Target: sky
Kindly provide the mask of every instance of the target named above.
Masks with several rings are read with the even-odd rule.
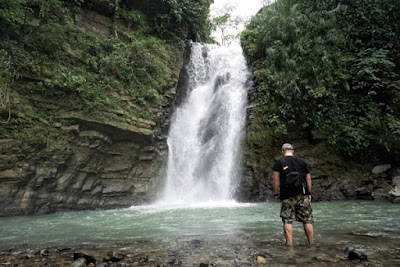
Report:
[[[245,17],[249,17],[257,13],[263,5],[263,0],[214,0],[214,2],[211,6],[211,15],[215,14],[215,11],[223,9],[225,5],[229,5],[236,6],[234,13],[237,15],[241,14],[240,15]]]
[[[226,7],[228,6],[233,7],[232,16],[237,16],[241,18],[245,21],[247,21],[261,9],[265,0],[214,0],[214,2],[210,8],[210,14],[211,18],[226,13]],[[244,25],[240,25],[237,29],[232,29],[226,31],[230,34],[236,35],[244,29]],[[217,31],[212,34],[212,36],[216,41],[220,42],[221,38],[221,34],[220,31]]]

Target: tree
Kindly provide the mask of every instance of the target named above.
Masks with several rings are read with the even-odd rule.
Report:
[[[400,14],[400,0],[388,1],[372,0],[366,1],[360,0],[348,1],[334,0],[312,1],[278,0],[265,8],[254,18],[241,37],[244,49],[257,71],[255,75],[256,89],[251,100],[259,104],[255,110],[259,126],[265,134],[259,134],[258,138],[263,139],[281,135],[293,130],[306,132],[309,136],[324,139],[340,154],[350,156],[360,151],[366,152],[387,151],[394,155],[400,155],[399,143],[400,139],[400,109],[398,103],[400,99],[400,77],[398,73],[400,66],[399,54],[400,54],[398,31]]]
[[[240,25],[244,23],[244,19],[233,15],[233,11],[236,7],[234,5],[230,5],[226,4],[222,9],[217,11],[217,15],[211,19],[212,29],[215,32],[220,35],[221,43],[219,43],[223,46],[227,46],[233,41],[239,38],[238,29]]]

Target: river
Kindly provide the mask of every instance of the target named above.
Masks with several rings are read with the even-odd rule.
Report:
[[[248,266],[256,255],[263,255],[271,265],[288,265],[311,264],[315,266],[353,266],[344,253],[346,246],[351,245],[361,250],[368,256],[369,262],[373,266],[399,266],[400,260],[400,206],[384,202],[325,202],[313,203],[316,246],[312,251],[308,246],[301,224],[294,223],[294,250],[290,251],[285,247],[282,231],[282,224],[279,217],[280,203],[266,203],[252,204],[231,202],[213,202],[183,207],[178,205],[170,206],[141,206],[117,210],[69,212],[35,216],[6,217],[0,218],[1,251],[6,251],[11,248],[15,250],[75,247],[92,250],[105,250],[120,249],[130,251],[134,254],[152,256],[155,262],[167,262],[176,257],[182,262],[181,266],[198,266],[202,262],[212,262],[219,266]]]

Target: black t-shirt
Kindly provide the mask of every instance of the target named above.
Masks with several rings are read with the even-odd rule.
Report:
[[[286,174],[293,171],[296,171],[306,175],[306,174],[310,173],[310,169],[308,164],[302,159],[296,156],[285,156],[275,162],[272,169],[280,174],[279,178],[280,182],[280,198],[281,200],[286,199],[290,197],[285,187],[285,184]],[[305,193],[306,195],[310,195],[310,191],[307,187]]]

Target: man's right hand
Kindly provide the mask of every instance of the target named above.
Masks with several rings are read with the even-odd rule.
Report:
[[[276,202],[280,202],[280,200],[279,195],[275,196],[274,197],[274,198]]]

